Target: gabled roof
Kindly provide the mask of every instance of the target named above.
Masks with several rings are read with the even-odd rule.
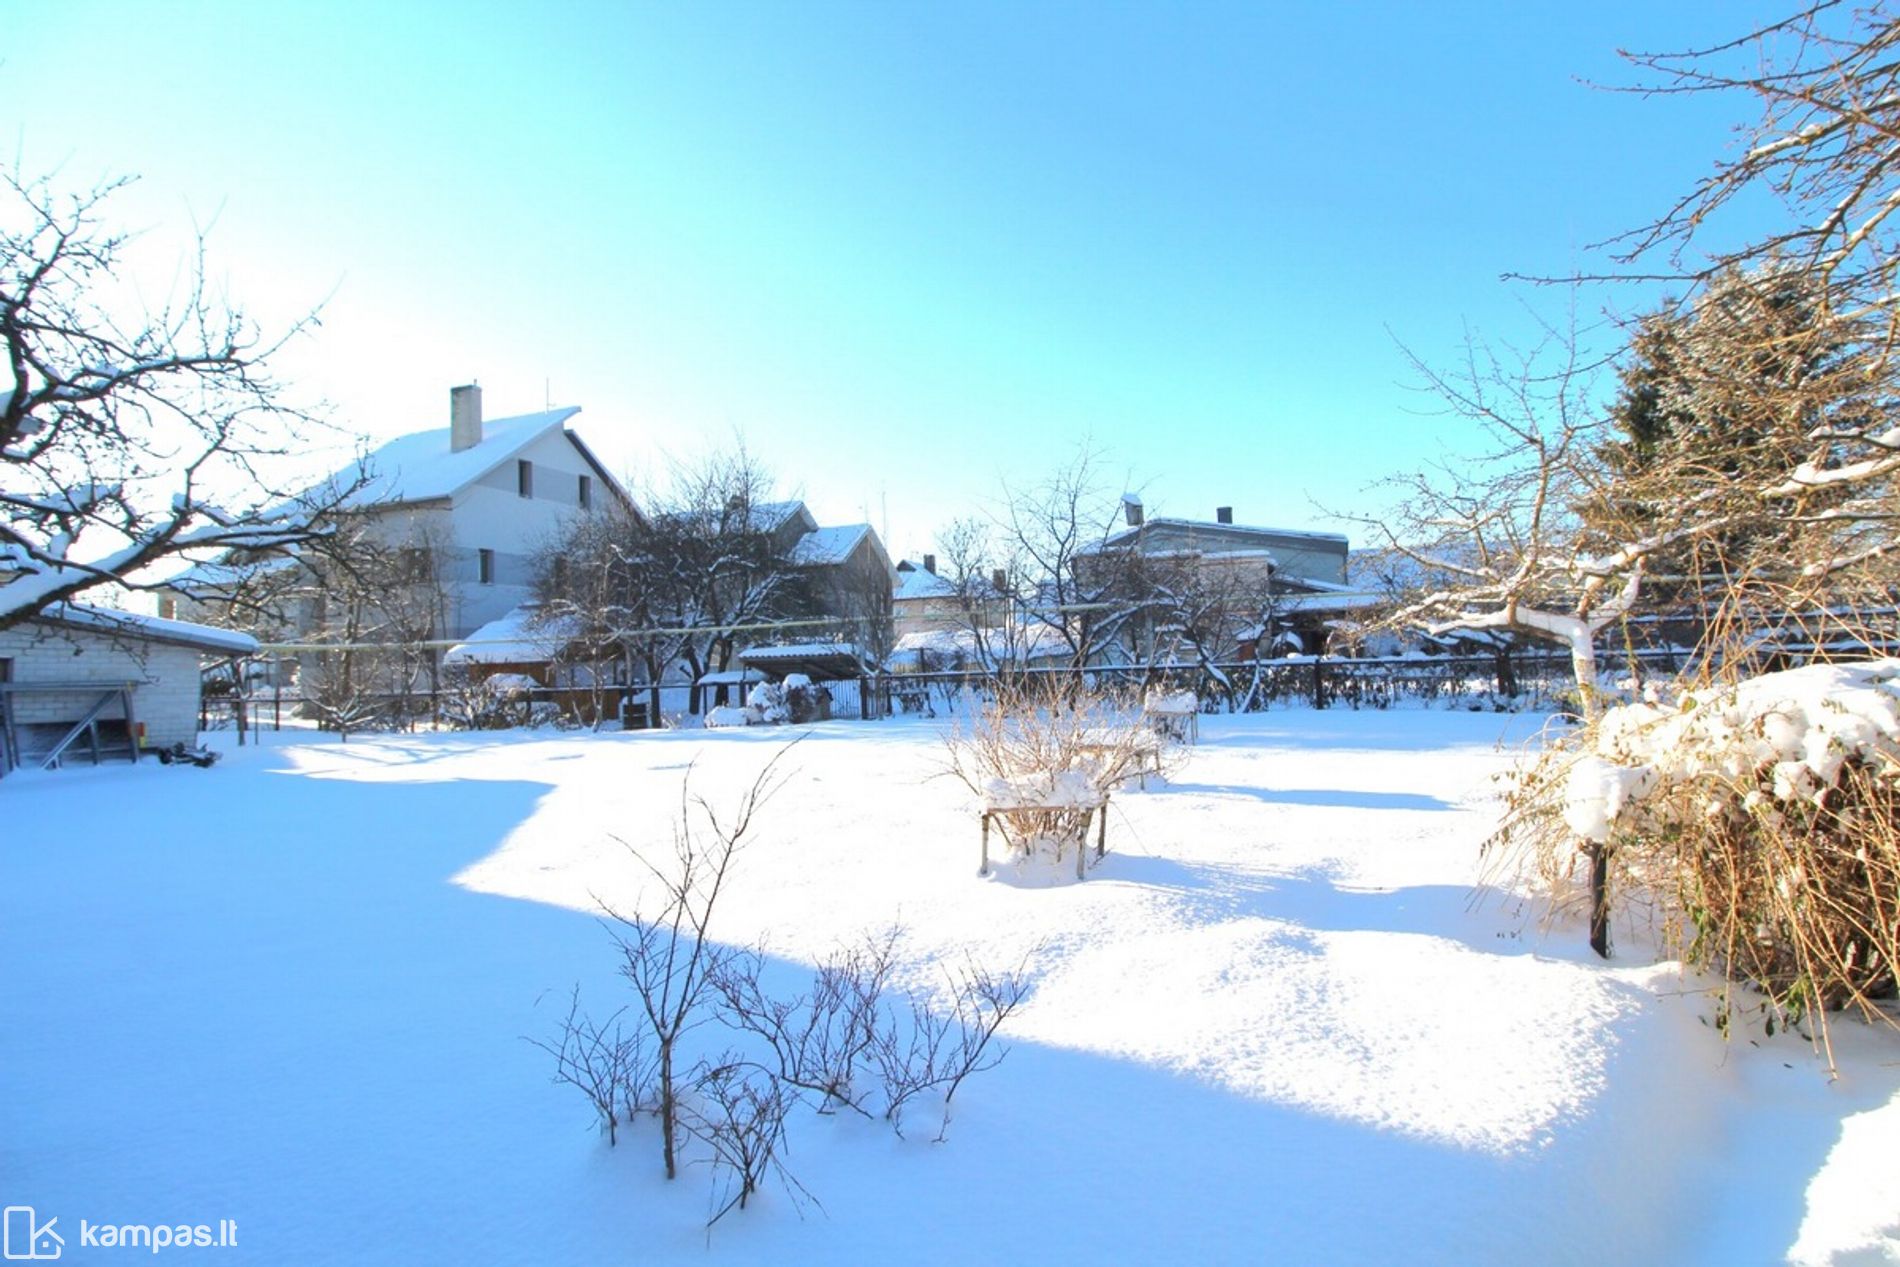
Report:
[[[477,481],[547,433],[558,428],[580,411],[576,406],[546,412],[484,421],[482,442],[458,452],[451,450],[449,429],[436,427],[394,438],[370,453],[365,460],[368,480],[343,500],[345,508],[358,509],[381,504],[428,501],[448,498]],[[312,494],[320,498],[327,488],[340,490],[355,480],[356,468],[352,465],[334,474]]]
[[[188,622],[61,601],[37,612],[31,619],[75,629],[104,633],[108,636],[172,644],[208,652],[229,655],[249,655],[258,652],[259,642],[249,634]]]
[[[830,527],[821,527],[804,535],[792,549],[789,561],[795,566],[819,566],[843,564],[871,530],[868,523]]]
[[[957,590],[952,583],[920,567],[900,565],[898,569],[899,579],[893,594],[894,601],[918,600],[955,596]]]

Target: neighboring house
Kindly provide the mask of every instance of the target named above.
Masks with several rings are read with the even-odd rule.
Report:
[[[536,552],[561,540],[575,515],[597,512],[639,515],[631,497],[566,423],[581,411],[577,406],[487,421],[483,415],[481,388],[471,385],[451,389],[450,427],[420,431],[394,439],[368,455],[368,482],[345,501],[347,507],[373,519],[387,544],[410,544],[434,553],[435,580],[444,595],[443,622],[437,637],[460,638],[534,597]],[[331,480],[346,481],[353,473],[345,470]]]
[[[897,574],[878,535],[867,523],[830,527],[815,527],[800,537],[787,556],[799,582],[789,611],[807,618],[834,618],[844,635],[858,650],[865,666],[876,668],[894,645],[892,593]]]
[[[936,557],[926,553],[921,565],[906,559],[896,565],[897,580],[893,594],[894,633],[900,643],[912,635],[957,628],[964,622],[956,585],[936,574]]]
[[[732,569],[730,580],[719,582],[732,590],[716,605],[722,619],[738,613],[747,625],[789,621],[804,622],[785,631],[786,641],[808,642],[820,637],[853,645],[866,667],[878,665],[896,640],[892,631],[892,592],[897,576],[879,536],[868,523],[821,527],[803,500],[747,504],[736,501],[722,510],[675,517],[690,524],[702,520],[708,537],[729,539],[733,556],[753,559],[753,566]],[[734,667],[716,660],[701,672],[717,672]],[[738,593],[748,587],[759,590],[748,598]]]
[[[803,502],[794,500],[746,506],[736,501],[717,512],[681,512],[658,521],[687,539],[700,534],[710,546],[695,563],[716,562],[718,573],[704,577],[704,587],[681,590],[679,611],[666,608],[648,613],[647,619],[659,625],[720,628],[732,651],[769,633],[757,627],[792,621],[783,634],[801,645],[822,637],[848,648],[849,673],[832,664],[830,676],[855,676],[880,664],[890,645],[892,568],[880,540],[868,524],[820,527]],[[714,688],[715,696],[762,679],[760,671],[746,671],[735,653],[724,658],[703,648],[692,653],[657,669],[659,681],[646,681],[649,664],[636,649],[606,633],[583,638],[581,621],[571,614],[549,618],[537,602],[524,602],[474,631],[446,653],[445,664],[466,668],[476,679],[500,673],[529,677],[541,686],[563,692],[689,687]],[[657,694],[648,707],[659,708]]]
[[[140,745],[151,748],[196,742],[200,709],[201,663],[205,657],[230,658],[256,654],[257,642],[248,635],[180,621],[61,602],[0,633],[0,774],[17,767],[116,757],[134,758]]]
[[[536,552],[559,541],[576,515],[594,513],[640,514],[625,490],[566,423],[581,411],[577,406],[500,419],[484,419],[480,387],[469,385],[451,389],[450,425],[400,436],[370,453],[360,469],[366,476],[361,486],[341,500],[346,512],[359,516],[353,525],[379,544],[413,554],[416,584],[437,590],[433,638],[461,639],[534,597]],[[226,560],[193,568],[172,584],[212,611],[235,577],[249,574],[244,564]],[[310,610],[288,614],[292,631],[320,624],[321,612]],[[353,464],[324,483],[340,490],[357,480],[359,468]]]
[[[299,672],[306,701],[346,696],[366,708],[377,691],[405,696],[435,675],[432,645],[469,635],[534,598],[536,555],[561,541],[577,515],[640,513],[625,490],[567,424],[580,410],[571,407],[500,419],[485,419],[479,386],[451,389],[449,426],[399,436],[317,486],[344,509],[336,525],[343,550],[309,549],[291,558],[246,559],[231,555],[193,568],[170,582],[188,601],[188,613],[261,630],[272,641],[417,648],[412,653],[301,652]]]
[[[1344,535],[1236,524],[1231,507],[1218,508],[1214,521],[1161,517],[1146,520],[1139,498],[1124,497],[1127,528],[1077,552],[1077,572],[1124,578],[1122,599],[1135,605],[1166,589],[1176,615],[1161,611],[1152,619],[1129,624],[1126,651],[1142,659],[1177,631],[1168,621],[1202,619],[1197,613],[1212,612],[1220,631],[1197,630],[1196,636],[1222,644],[1204,649],[1215,656],[1236,656],[1265,642],[1280,648],[1288,645],[1288,635],[1308,652],[1322,651],[1331,624],[1347,612],[1374,605],[1374,597],[1352,593],[1347,584],[1348,540]]]

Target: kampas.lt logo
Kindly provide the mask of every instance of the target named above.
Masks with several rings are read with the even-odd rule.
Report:
[[[5,1207],[3,1240],[0,1244],[0,1254],[9,1261],[42,1261],[59,1259],[63,1253],[64,1239],[55,1229],[57,1217],[47,1219],[44,1223],[38,1222],[34,1207],[22,1205]]]

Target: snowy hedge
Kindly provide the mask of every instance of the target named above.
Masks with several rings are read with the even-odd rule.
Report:
[[[1515,817],[1500,835],[1531,847],[1546,880],[1562,880],[1579,852],[1606,851],[1612,862],[1612,898],[1622,906],[1649,904],[1661,913],[1666,945],[1678,933],[1683,958],[1760,986],[1768,993],[1770,1020],[1855,1004],[1869,1015],[1893,1017],[1875,1001],[1894,995],[1900,920],[1900,659],[1811,666],[1683,693],[1674,703],[1655,700],[1613,708],[1564,750],[1550,754],[1520,782]]]

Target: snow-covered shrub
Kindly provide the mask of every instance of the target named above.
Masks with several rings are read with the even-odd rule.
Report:
[[[499,729],[522,725],[528,720],[531,691],[536,683],[525,675],[502,673],[476,679],[464,666],[453,666],[443,674],[441,696],[443,715],[452,726],[467,730]]]
[[[786,700],[786,687],[780,684],[760,683],[751,688],[747,695],[745,708],[753,724],[782,724],[790,720],[791,715]]]
[[[704,727],[710,729],[737,727],[742,727],[750,723],[751,718],[743,707],[717,706],[708,710],[703,720]]]
[[[1568,884],[1579,852],[1601,852],[1609,861],[1610,896],[1619,906],[1650,905],[1688,963],[1708,966],[1760,987],[1769,998],[1769,1019],[1798,1019],[1850,1005],[1892,1020],[1874,1001],[1894,995],[1900,939],[1900,659],[1848,665],[1817,665],[1751,678],[1737,685],[1685,692],[1671,704],[1657,699],[1618,706],[1550,752],[1520,778],[1501,840],[1511,855],[1559,890]]]
[[[983,809],[1012,811],[995,817],[1007,841],[1025,857],[1046,849],[1059,860],[1070,846],[1081,848],[1092,815],[1112,790],[1146,773],[1160,773],[1180,759],[1181,749],[1161,741],[1138,709],[1074,681],[1033,680],[1024,686],[999,686],[994,697],[962,713],[945,732],[950,771],[979,799]]]

